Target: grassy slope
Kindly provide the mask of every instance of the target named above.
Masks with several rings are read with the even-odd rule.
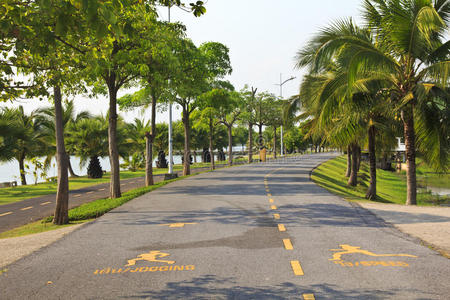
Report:
[[[368,164],[362,163],[358,179],[359,183],[357,187],[351,187],[347,186],[347,182],[348,178],[345,177],[346,163],[346,158],[342,156],[324,163],[313,172],[312,177],[313,181],[333,193],[343,197],[348,200],[360,200],[365,201],[365,195],[369,182]],[[377,188],[378,202],[404,204],[406,201],[406,182],[404,172],[399,174],[392,172],[377,169]],[[419,193],[417,199],[419,205],[432,205],[437,201],[437,197],[427,193]],[[419,177],[425,171],[423,164],[419,164],[418,173]],[[449,201],[449,199],[443,199],[441,196],[440,201]]]

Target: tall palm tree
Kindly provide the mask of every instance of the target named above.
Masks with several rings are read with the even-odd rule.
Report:
[[[361,72],[370,73],[370,77],[388,81],[390,83],[385,87],[389,95],[391,109],[399,112],[402,120],[406,147],[407,169],[407,205],[416,205],[416,176],[415,171],[416,145],[415,120],[419,115],[417,109],[424,103],[435,100],[428,96],[431,90],[445,91],[448,84],[450,70],[449,50],[450,42],[443,40],[447,29],[450,16],[450,5],[448,1],[436,0],[364,0],[364,18],[370,30],[362,29],[354,25],[352,21],[340,21],[329,27],[324,29],[312,39],[308,47],[299,52],[297,66],[309,66],[312,72],[317,72],[323,69],[325,64],[329,62],[330,58],[338,54],[347,58],[348,79],[348,87],[352,88]],[[433,158],[440,161],[448,161],[448,151],[438,151],[440,156]],[[440,148],[438,139],[433,145]]]
[[[55,119],[55,109],[52,107],[37,109],[37,114],[46,130],[46,134],[49,148],[47,152],[46,161],[45,165],[49,168],[51,160],[55,157],[56,153],[56,142]],[[92,116],[89,112],[85,111],[79,112],[81,113],[76,113],[73,101],[66,101],[62,108],[62,123],[64,134],[64,138],[67,139],[68,137],[67,128],[74,125],[74,124],[83,119],[92,118]],[[67,155],[68,169],[71,177],[78,177],[73,170],[70,159],[70,155],[75,155],[73,149],[69,148],[66,149]]]
[[[26,159],[41,155],[45,152],[46,145],[45,140],[45,133],[42,124],[37,116],[36,111],[31,112],[29,115],[24,112],[23,106],[19,106],[18,108],[3,108],[1,115],[1,119],[8,122],[9,127],[14,128],[11,133],[15,131],[18,134],[11,134],[4,140],[4,144],[8,146],[10,153],[7,155],[3,155],[6,160],[9,158],[14,157],[19,163],[19,167],[21,182],[22,186],[27,184],[26,180],[25,161]]]

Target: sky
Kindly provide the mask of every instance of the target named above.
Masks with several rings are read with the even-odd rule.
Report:
[[[298,93],[299,87],[303,74],[302,70],[295,69],[294,57],[297,51],[305,46],[314,33],[323,27],[340,18],[354,17],[357,21],[362,0],[318,0],[314,1],[294,0],[204,0],[207,11],[205,15],[198,18],[177,8],[171,8],[171,22],[181,22],[187,26],[187,36],[193,40],[196,45],[209,41],[220,42],[229,47],[233,73],[226,78],[239,90],[247,85],[258,88],[258,92],[267,91],[279,95],[280,73],[283,81],[293,76],[297,78],[283,85],[283,97],[287,98]],[[75,99],[76,111],[87,110],[94,114],[106,114],[108,107],[108,102],[106,98],[91,99],[78,95]],[[33,100],[22,100],[6,105],[11,106],[23,105],[27,113],[41,106],[49,106],[49,102]],[[136,117],[149,119],[149,112],[134,111],[120,113],[128,123]],[[168,122],[168,112],[158,112],[157,123]],[[168,15],[167,8],[158,8],[160,19],[167,20]],[[175,109],[173,119],[180,119],[180,110]],[[127,92],[122,90],[119,96]]]

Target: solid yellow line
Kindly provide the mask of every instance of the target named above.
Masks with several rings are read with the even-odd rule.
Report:
[[[278,209],[277,208],[275,205],[271,205],[271,209],[274,210]]]
[[[33,208],[33,206],[29,206],[29,207],[22,208],[19,210],[23,211],[28,210],[32,208]]]
[[[315,298],[314,294],[304,294],[302,295],[304,300],[315,300]]]
[[[293,246],[290,239],[283,239],[283,242],[286,250],[293,250]]]
[[[274,218],[276,219],[280,219],[280,215],[278,214],[273,214]]]
[[[286,231],[285,225],[283,224],[278,224],[278,228],[280,232],[282,232]]]
[[[304,273],[301,266],[299,261],[297,260],[293,261],[291,261],[291,266],[295,275],[298,276],[303,276],[304,274]]]
[[[1,216],[5,216],[11,214],[12,214],[12,212],[8,212],[0,214],[0,218]]]
[[[46,205],[52,203],[49,201],[47,202],[45,202],[40,204],[41,206]]]
[[[273,199],[269,199],[270,204],[271,203],[274,203],[274,200]]]

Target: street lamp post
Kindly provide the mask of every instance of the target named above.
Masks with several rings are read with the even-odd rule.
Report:
[[[168,140],[169,162],[169,166],[168,171],[169,177],[173,176],[173,146],[172,127],[172,102],[170,99],[169,104],[169,121],[168,132],[168,136],[169,142]],[[168,21],[170,24],[170,12],[171,6],[169,3],[168,10]]]
[[[275,85],[279,85],[280,87],[280,99],[282,99],[282,89],[283,85],[289,81],[290,81],[296,78],[297,77],[292,76],[284,81],[282,81],[282,75],[280,72],[280,83]],[[284,149],[283,132],[283,125],[281,125],[281,141],[280,153],[282,157],[284,154]]]

